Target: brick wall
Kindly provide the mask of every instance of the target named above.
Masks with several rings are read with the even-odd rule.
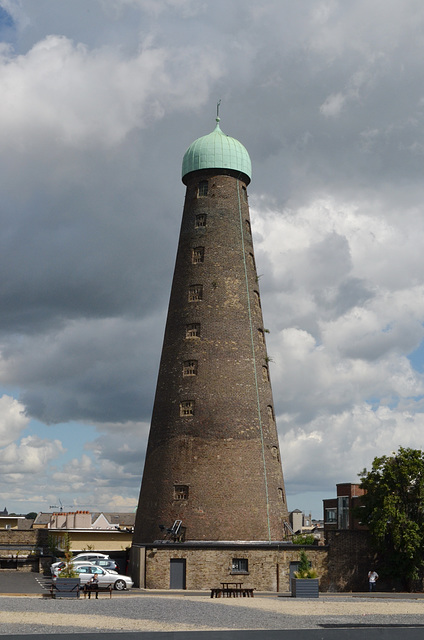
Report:
[[[328,547],[328,563],[327,568],[328,572],[327,577],[329,591],[363,591],[368,589],[368,584],[367,575],[370,568],[376,562],[375,553],[371,550],[369,532],[360,530],[340,530],[338,531],[327,531],[326,536]]]
[[[288,520],[281,461],[268,368],[269,360],[267,352],[247,199],[243,197],[245,184],[229,170],[216,169],[192,172],[186,179],[187,189],[148,445],[134,537],[136,544],[151,543],[159,536],[158,524],[171,527],[175,520],[182,520],[187,540],[281,540],[284,536],[283,522]],[[185,376],[183,363],[197,362],[196,374]],[[209,187],[207,197],[198,197],[199,182],[207,180]],[[198,337],[187,337],[186,329],[194,324],[199,327]],[[192,287],[202,287],[201,299],[192,300]],[[192,402],[192,416],[184,413],[180,403]],[[193,251],[202,249],[203,261],[193,263]],[[206,216],[206,225],[199,227],[196,223],[199,215]],[[177,491],[176,486],[185,486],[185,498]]]

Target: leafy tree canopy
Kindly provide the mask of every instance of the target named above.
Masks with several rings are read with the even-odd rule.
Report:
[[[361,478],[361,486],[366,492],[361,501],[362,506],[358,514],[362,523],[367,524],[375,547],[378,552],[381,566],[380,570],[385,576],[401,579],[409,590],[414,580],[421,579],[424,565],[424,453],[419,450],[400,447],[396,454],[374,458],[371,471],[364,470],[359,474]]]

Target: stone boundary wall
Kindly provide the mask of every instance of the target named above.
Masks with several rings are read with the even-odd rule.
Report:
[[[15,529],[6,530],[0,529],[0,554],[1,556],[5,547],[11,548],[12,546],[16,546],[17,548],[25,546],[29,547],[48,548],[48,530],[40,529],[21,530]]]

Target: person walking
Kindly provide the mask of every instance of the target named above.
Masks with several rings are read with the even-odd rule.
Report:
[[[376,583],[379,577],[377,573],[374,569],[371,569],[368,573],[369,589],[370,593],[376,590]]]

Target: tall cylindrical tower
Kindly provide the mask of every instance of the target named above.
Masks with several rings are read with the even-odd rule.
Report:
[[[162,537],[159,525],[171,527],[175,520],[182,520],[186,540],[233,541],[281,540],[288,515],[272,395],[259,288],[254,256],[247,193],[251,172],[250,158],[244,146],[221,131],[218,117],[215,131],[193,142],[184,156],[182,178],[187,188],[173,281],[134,536],[135,544],[152,542]]]

